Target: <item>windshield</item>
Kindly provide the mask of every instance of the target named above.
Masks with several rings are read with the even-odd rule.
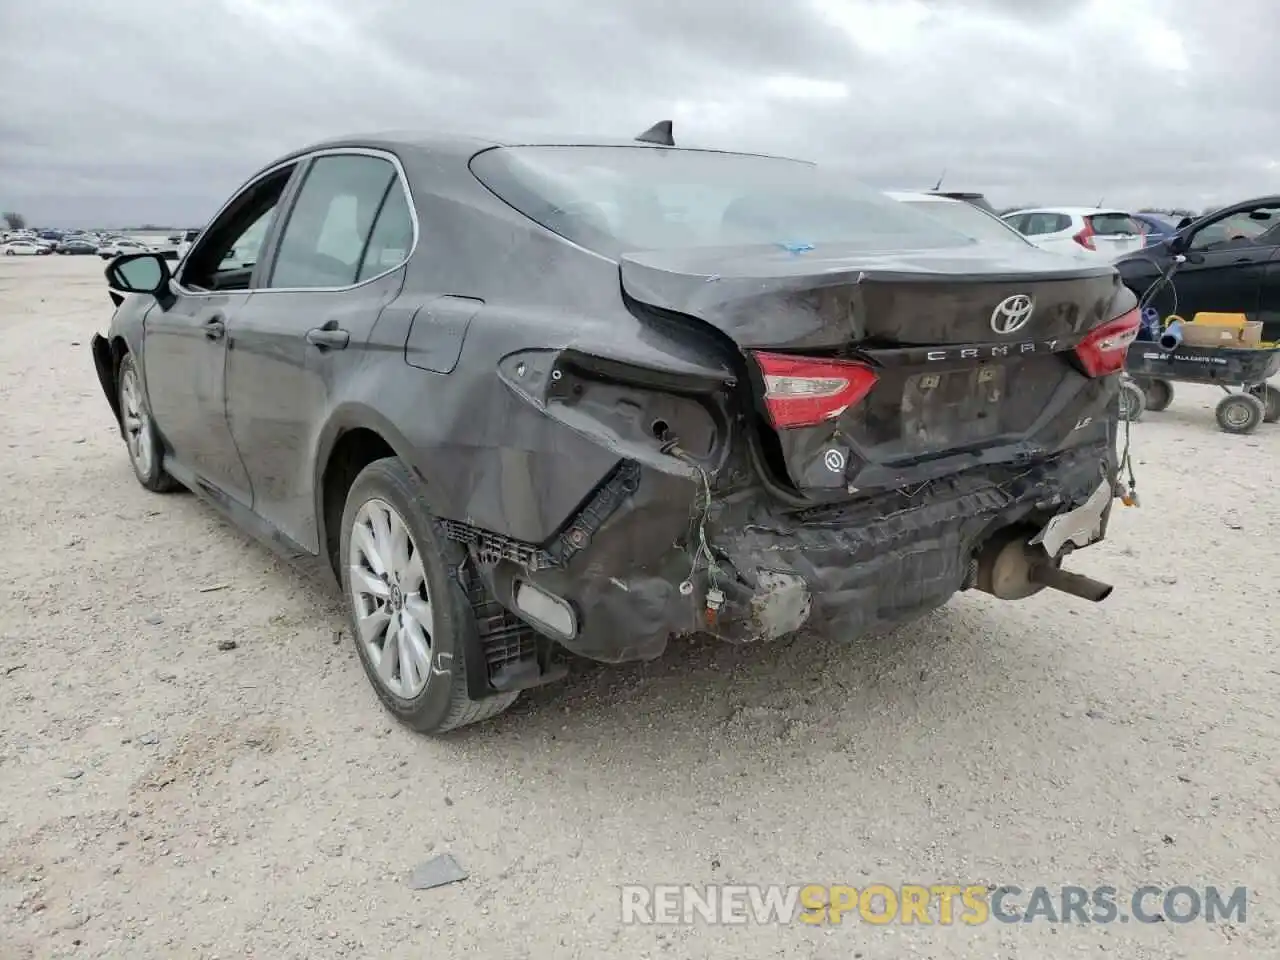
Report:
[[[963,201],[913,200],[900,201],[981,242],[993,242],[1012,243],[1022,246],[1032,245],[1023,236],[1002,221]]]
[[[641,147],[534,146],[490,149],[472,158],[471,169],[479,180],[516,210],[569,240],[614,259],[629,251],[766,244],[788,246],[836,244],[864,249],[903,250],[966,246],[974,240],[877,192],[829,174],[806,162],[709,151]]]

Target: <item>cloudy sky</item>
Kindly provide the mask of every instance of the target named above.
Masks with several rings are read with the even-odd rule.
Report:
[[[357,0],[0,0],[0,206],[47,224],[200,224],[253,169],[294,146],[340,133],[421,126],[514,137],[562,132],[631,136],[658,119],[674,118],[678,143],[783,153],[849,163],[873,186],[927,187],[946,169],[948,187],[984,190],[996,204],[1206,205],[1280,191],[1280,102],[1272,88],[1280,29],[1278,0],[613,0]]]

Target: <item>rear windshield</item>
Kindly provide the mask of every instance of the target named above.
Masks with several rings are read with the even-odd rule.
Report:
[[[476,177],[505,202],[548,229],[587,248],[615,259],[629,251],[768,244],[791,246],[834,244],[866,249],[904,250],[964,246],[974,243],[972,238],[881,194],[805,162],[708,151],[622,146],[528,146],[490,149],[472,158],[471,168]]]
[[[1022,235],[1002,221],[963,201],[905,200],[902,202],[981,242],[1013,243],[1024,247],[1032,245]]]
[[[1106,214],[1095,214],[1088,218],[1095,234],[1102,235],[1117,235],[1121,234],[1136,235],[1143,232],[1135,221],[1130,217],[1121,213],[1110,213]]]

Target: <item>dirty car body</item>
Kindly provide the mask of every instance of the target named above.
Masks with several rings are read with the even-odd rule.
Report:
[[[1116,380],[1137,324],[1134,299],[1109,265],[1081,265],[1029,247],[979,244],[924,215],[800,161],[631,143],[506,144],[450,137],[390,135],[325,143],[288,156],[253,177],[211,223],[158,295],[112,293],[119,306],[107,335],[93,341],[98,373],[118,418],[121,357],[136,358],[168,473],[287,555],[320,557],[340,571],[342,504],[354,474],[373,456],[395,456],[410,468],[442,536],[465,550],[465,586],[480,627],[466,651],[470,695],[478,698],[546,681],[549,643],[606,662],[656,658],[674,637],[703,631],[733,642],[768,640],[809,626],[847,637],[936,608],[959,590],[978,585],[1002,595],[978,568],[991,544],[1035,541],[1047,568],[1104,535],[1115,481]],[[307,186],[338,158],[376,158],[409,207],[412,230],[380,250],[375,267],[344,279],[335,253],[284,269],[292,222],[306,216]],[[355,216],[366,255],[372,214]],[[553,607],[521,602],[522,592],[552,599]]]

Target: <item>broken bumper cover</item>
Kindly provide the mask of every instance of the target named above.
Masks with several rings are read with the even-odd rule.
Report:
[[[577,635],[557,640],[578,654],[611,663],[660,656],[671,636],[706,633],[734,643],[776,639],[808,626],[846,640],[940,606],[972,581],[975,550],[996,530],[1023,524],[1048,546],[1084,546],[1103,537],[1112,501],[1113,454],[1100,443],[1032,464],[976,468],[909,492],[898,491],[849,504],[798,511],[781,509],[756,488],[713,504],[704,529],[716,566],[693,565],[691,550],[672,546],[673,504],[681,504],[674,518],[679,536],[687,533],[690,484],[646,472],[635,494],[594,533],[589,544],[566,566],[530,572],[505,563],[505,576],[487,575],[501,597],[513,579],[525,579],[571,602],[577,614]],[[627,559],[647,554],[657,559],[648,563]],[[645,549],[664,536],[664,550]]]

